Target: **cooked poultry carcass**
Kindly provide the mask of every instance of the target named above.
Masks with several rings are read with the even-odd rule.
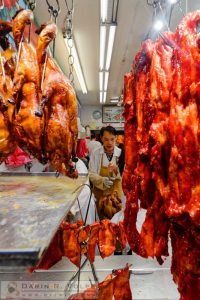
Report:
[[[0,21],[0,44],[3,50],[6,50],[9,46],[10,45],[9,41],[7,37],[7,33],[8,35],[11,31],[12,33],[12,23],[7,21],[1,20]]]
[[[77,177],[77,172],[74,168],[71,162],[71,158],[75,156],[76,150],[77,130],[77,103],[75,93],[68,79],[64,75],[58,67],[55,62],[49,54],[46,54],[46,50],[49,43],[55,36],[56,30],[56,25],[50,22],[45,25],[41,26],[41,31],[38,38],[37,49],[37,55],[40,72],[42,79],[44,75],[44,80],[42,83],[42,100],[39,109],[36,113],[38,116],[42,116],[44,107],[46,104],[45,115],[45,122],[44,145],[46,155],[54,168],[58,171],[72,177]]]
[[[12,30],[12,24],[13,23],[1,20],[0,21],[0,45],[3,50],[3,51],[1,54],[1,55],[3,59],[1,65],[4,64],[5,74],[11,76],[9,77],[13,78],[16,65],[16,52],[11,45],[7,36]]]
[[[98,205],[98,209],[100,213],[104,218],[108,219],[112,219],[113,216],[122,209],[122,203],[121,199],[116,191],[112,192],[112,194],[108,195],[106,195],[102,196],[100,200]]]
[[[14,103],[12,103],[16,105],[16,114],[14,124],[14,128],[18,142],[21,147],[26,147],[27,150],[37,158],[40,162],[44,162],[44,155],[43,155],[41,139],[43,132],[43,119],[40,119],[35,116],[35,111],[39,105],[40,89],[39,67],[38,67],[36,54],[35,51],[31,45],[25,41],[20,43],[18,55],[19,59],[14,75],[14,86],[13,91]],[[23,27],[24,28],[26,24],[29,24],[33,16],[32,12],[25,13],[23,9],[17,15],[13,22],[13,35],[15,39],[16,44],[18,45],[18,41],[22,39]],[[21,37],[18,35],[21,33]],[[20,29],[22,32],[19,32]]]
[[[0,53],[0,62],[1,60],[0,69],[0,162],[4,161],[8,155],[15,151],[16,145],[12,129],[12,126],[14,114],[14,107],[8,102],[14,98],[12,98],[12,94],[13,84],[8,71],[7,73],[8,67],[6,70],[4,65],[8,62],[9,58],[4,55],[6,50],[2,53]],[[7,39],[6,35],[12,30],[12,26],[9,22],[1,21],[0,24],[0,31],[1,37],[0,44],[3,49],[4,46],[9,46],[6,41],[6,45],[3,42]]]
[[[16,143],[13,135],[11,130],[12,126],[9,119],[8,109],[6,110],[1,108],[0,111],[0,163],[1,163],[6,159],[8,155],[14,152],[16,147]]]
[[[34,16],[33,17],[33,12],[30,10],[20,9],[22,10],[17,11],[16,15],[13,18],[13,26],[12,30],[15,43],[18,49],[20,43],[23,39],[23,36],[25,28],[28,24],[29,26],[33,20]]]

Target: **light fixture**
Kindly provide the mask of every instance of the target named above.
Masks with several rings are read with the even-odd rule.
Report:
[[[171,4],[175,4],[177,1],[178,0],[168,0]]]
[[[153,27],[156,31],[160,31],[163,27],[164,25],[162,20],[156,20],[153,26]]]
[[[103,103],[103,93],[104,92],[100,91],[100,103]]]
[[[111,9],[110,5],[108,10],[108,5],[109,1],[107,0],[100,0],[100,48],[99,69],[100,73],[99,74],[100,97],[100,103],[105,103],[106,101],[108,85],[109,75],[109,70],[110,68],[113,49],[115,37],[117,22],[118,8],[119,0],[113,0],[109,2],[113,2],[112,9]],[[103,85],[102,83],[103,80]]]
[[[106,101],[107,91],[104,91],[103,96],[103,103],[107,102]]]
[[[74,61],[74,68],[80,85],[82,90],[83,94],[87,94],[87,89],[85,81],[82,70],[80,62],[76,48],[75,43],[73,40],[73,47],[71,49],[71,53],[73,57]],[[69,50],[68,42],[67,38],[64,38],[65,44],[67,48],[69,53],[70,53],[70,48]]]
[[[100,27],[100,63],[99,65],[101,71],[104,67],[105,53],[106,37],[106,27],[107,26],[103,25],[101,26]]]
[[[112,53],[114,42],[115,35],[116,29],[116,25],[111,25],[109,31],[108,46],[107,51],[106,66],[106,70],[109,70],[111,61]]]
[[[109,71],[105,72],[104,81],[104,91],[107,91],[108,84],[109,72],[107,72]]]
[[[108,0],[101,0],[101,20],[103,23],[107,20],[107,16],[108,4]]]
[[[101,92],[103,89],[103,72],[101,72],[103,71],[99,72],[99,88]]]
[[[118,103],[118,99],[111,99],[110,102],[113,103]]]

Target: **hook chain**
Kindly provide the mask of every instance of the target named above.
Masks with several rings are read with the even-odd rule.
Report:
[[[48,6],[48,11],[50,15],[50,18],[51,22],[53,17],[54,19],[55,24],[57,24],[57,19],[60,12],[60,5],[58,0],[56,0],[57,8],[50,4],[48,0],[46,0],[46,2]],[[54,38],[53,45],[53,58],[55,55],[55,44],[56,40]]]
[[[74,5],[74,1],[72,0],[70,10],[68,5],[67,0],[65,0],[65,1],[67,8],[67,14],[64,20],[63,27],[63,35],[67,40],[67,44],[69,52],[68,60],[69,68],[69,79],[72,85],[74,86],[74,60],[73,51],[74,43],[72,29],[73,31],[73,17]]]

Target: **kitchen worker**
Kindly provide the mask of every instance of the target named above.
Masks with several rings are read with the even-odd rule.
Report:
[[[98,213],[100,219],[107,218],[111,219],[113,215],[120,210],[121,204],[118,205],[117,202],[122,196],[122,183],[120,174],[118,166],[118,160],[122,150],[115,146],[116,140],[116,130],[112,126],[108,126],[101,128],[100,133],[101,140],[103,144],[102,146],[92,152],[90,159],[89,166],[89,178],[93,186],[93,192],[96,199],[96,204]],[[112,207],[110,206],[112,201]]]

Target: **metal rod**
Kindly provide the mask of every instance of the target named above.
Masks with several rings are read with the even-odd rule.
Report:
[[[17,70],[19,62],[21,51],[22,46],[23,34],[22,35],[21,40],[19,44],[18,54],[17,57],[16,68]]]
[[[41,84],[41,90],[42,88],[45,76],[46,68],[47,65],[48,51],[46,51],[45,56],[45,60],[42,73]]]
[[[64,291],[64,292],[66,296],[67,292],[70,292],[75,279],[76,279],[76,278],[79,274],[79,270],[83,268],[88,260],[88,258],[86,258],[83,263],[82,263],[80,267],[74,274],[69,281],[69,283],[66,287]],[[56,270],[51,270],[54,271]],[[65,271],[66,273],[66,270]]]
[[[174,48],[172,44],[168,42],[162,34],[162,33],[159,32],[159,34],[162,39],[165,43],[167,45],[171,47],[172,48]]]
[[[168,31],[170,31],[170,29],[167,22],[163,9],[160,3],[160,0],[158,4],[161,12],[164,20],[166,24]]]
[[[90,266],[92,270],[92,272],[94,279],[95,283],[98,284],[99,282],[98,278],[96,274],[96,271],[94,265],[90,260],[89,258],[89,260]]]
[[[77,199],[79,210],[81,216],[82,222],[83,220],[82,211],[81,210],[80,203],[78,197],[77,198]]]
[[[90,190],[90,195],[88,204],[86,213],[85,218],[84,224],[86,224],[88,215],[91,202],[92,193],[92,189],[91,186],[89,186]],[[94,207],[96,208],[96,206]],[[96,211],[96,209],[94,210]]]
[[[3,58],[1,54],[1,51],[0,54],[0,59],[2,71],[3,79],[3,83],[7,89],[6,81],[5,68],[4,70]]]
[[[153,272],[164,271],[170,271],[170,267],[166,268],[164,268],[160,267],[162,268],[157,268],[139,269],[130,269],[130,272],[133,274],[142,275],[142,272],[144,275],[148,274],[152,274]],[[42,270],[39,269],[34,271],[34,272],[38,273],[42,272],[47,273],[60,273],[58,272],[65,273],[74,272],[74,270],[67,269],[63,270],[50,269],[48,270]],[[98,272],[110,272],[115,271],[115,269],[109,268],[105,268],[103,269],[97,269]],[[88,269],[87,269],[83,271],[87,273],[90,272],[92,271]],[[71,277],[70,281],[72,279]],[[86,261],[88,260],[87,258]],[[76,272],[78,272],[77,270]]]
[[[31,37],[31,31],[32,27],[32,23],[31,21],[29,28],[29,34],[28,39],[28,43],[30,43]]]

